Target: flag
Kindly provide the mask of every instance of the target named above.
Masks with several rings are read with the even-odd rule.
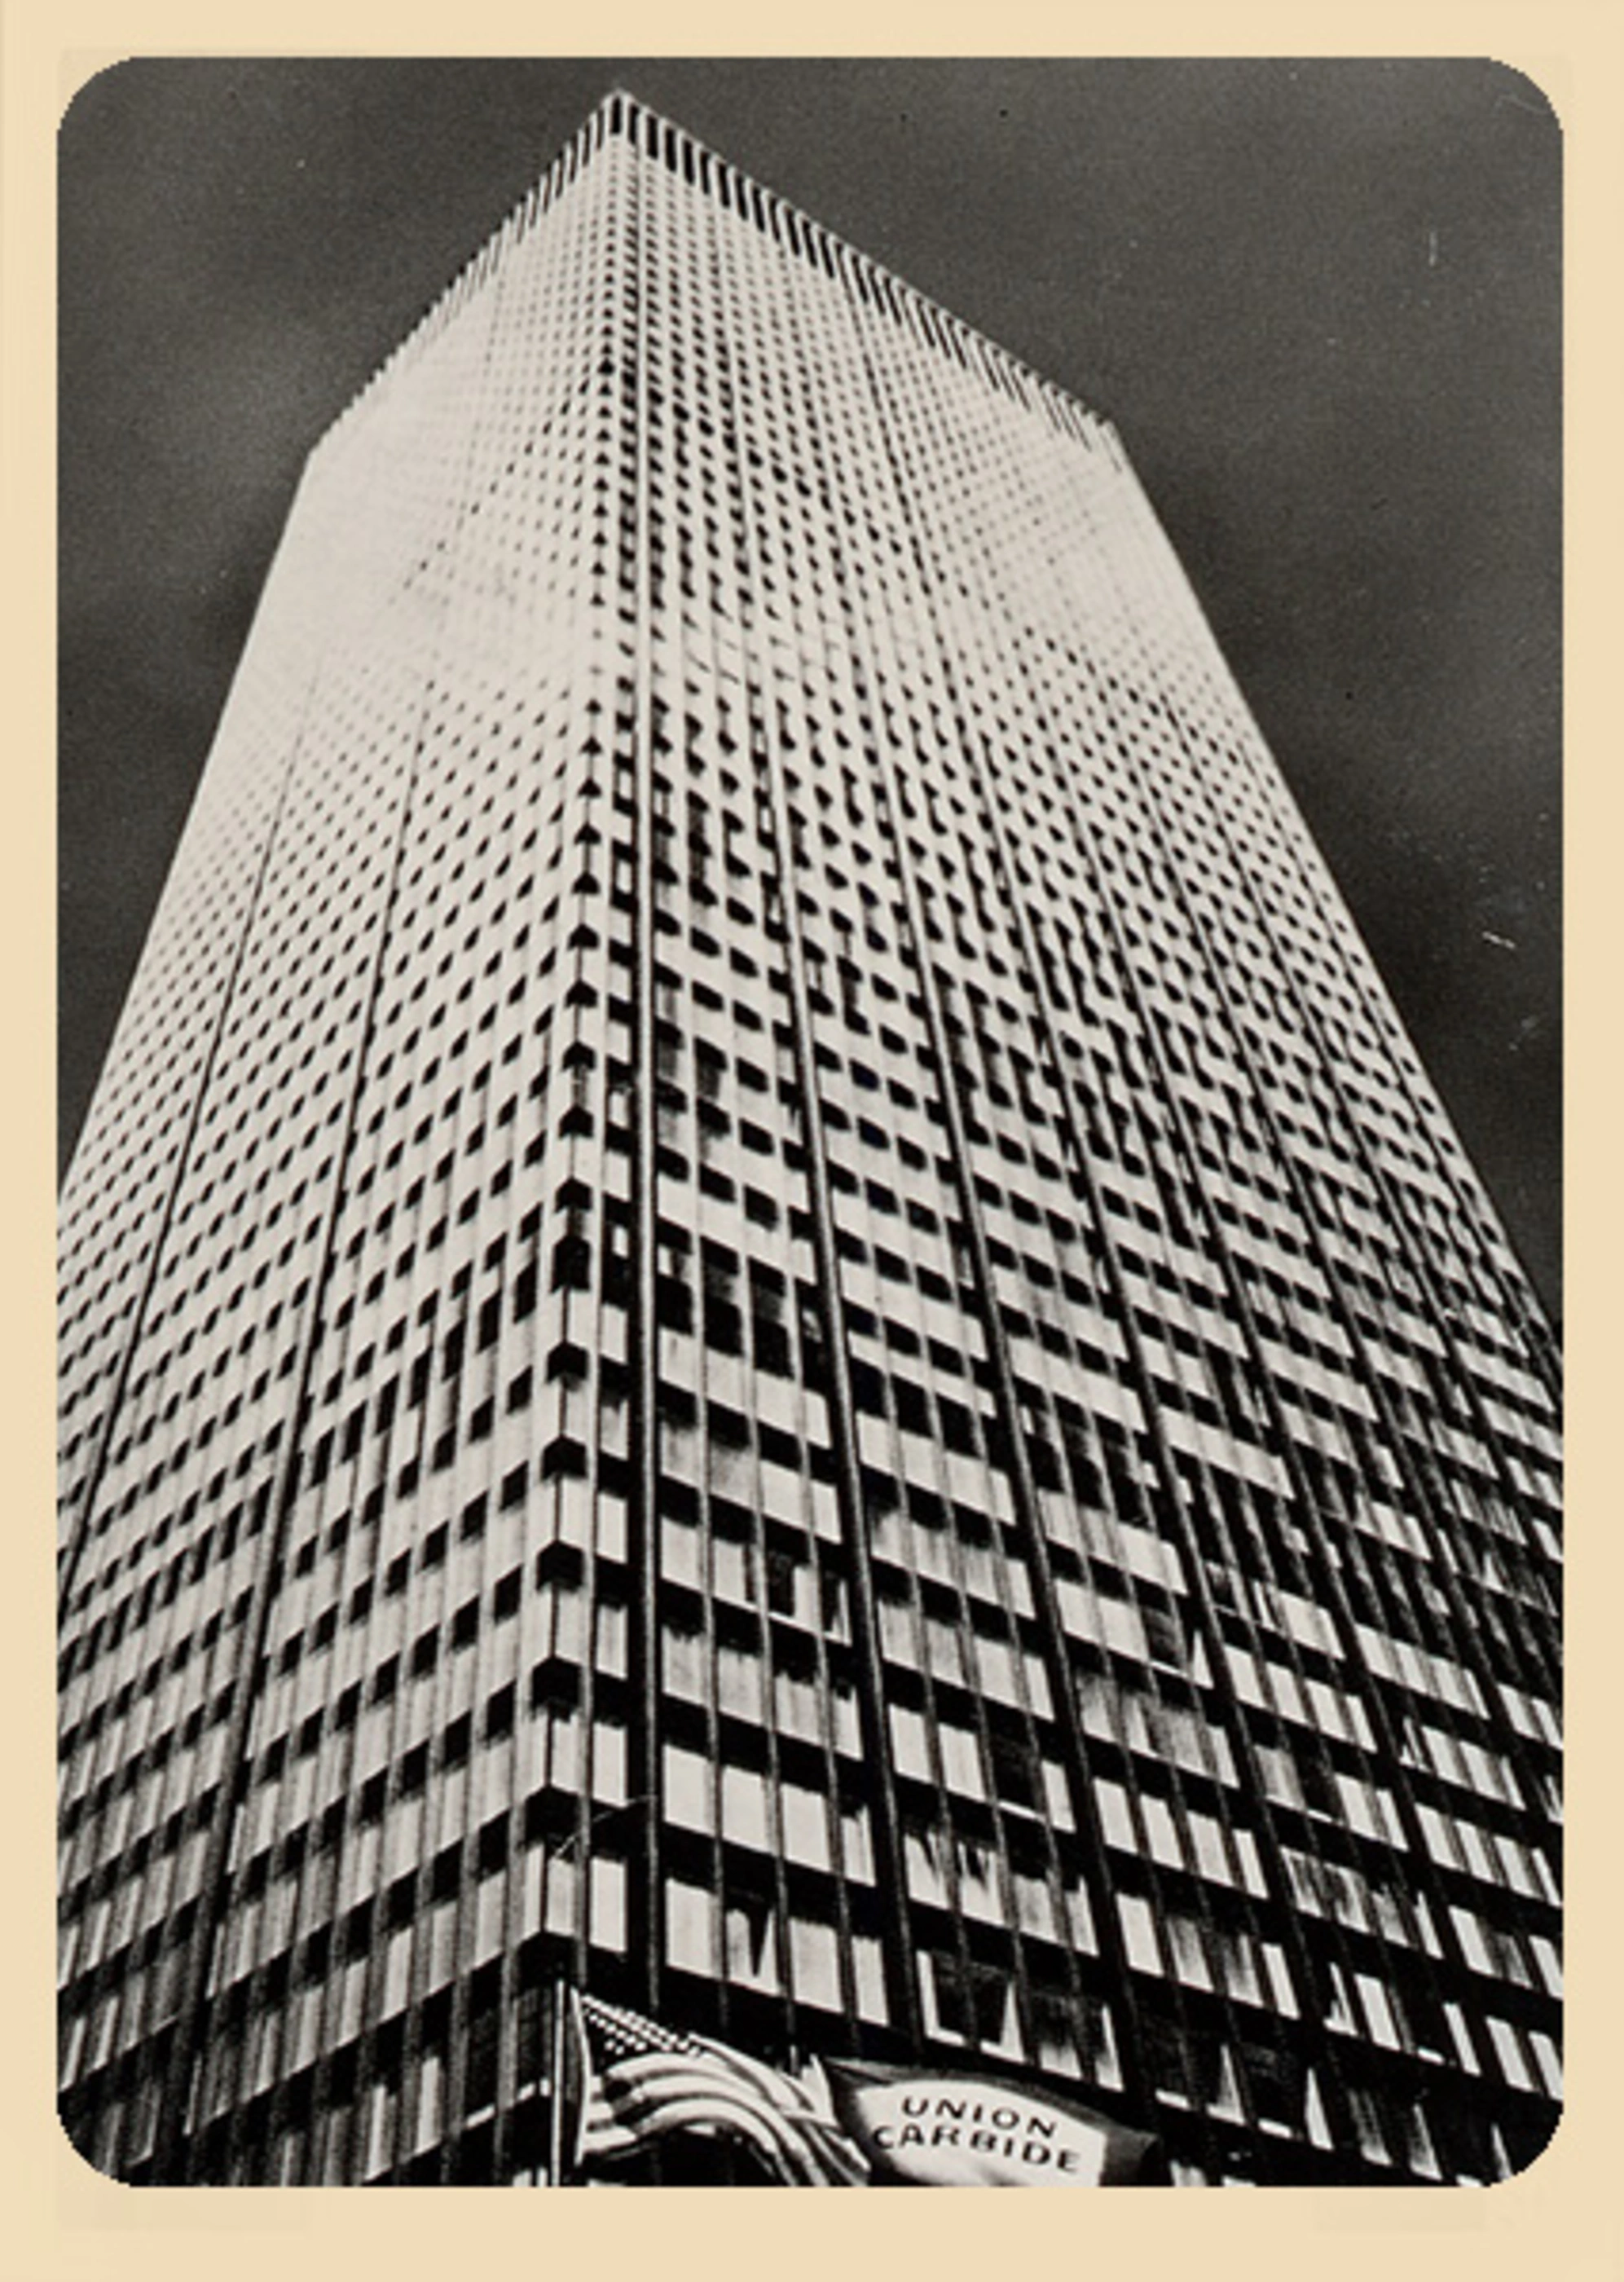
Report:
[[[940,2186],[1082,2186],[1164,2184],[1169,2175],[1159,2141],[1074,2102],[999,2082],[931,2071],[831,2061],[825,2063],[835,2114],[870,2163],[872,2184]]]
[[[674,2132],[691,2132],[732,2138],[746,2146],[776,2185],[845,2187],[867,2184],[869,2164],[822,2102],[795,2080],[715,2042],[665,2028],[631,2011],[582,1994],[575,2008],[583,2063],[576,2154],[577,2165],[612,2160]]]

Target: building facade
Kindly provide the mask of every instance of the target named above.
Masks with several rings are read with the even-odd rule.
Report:
[[[1163,2140],[1180,2182],[1489,2182],[1532,2161],[1557,2115],[1557,1359],[1537,1306],[1108,424],[627,97],[612,97],[312,455],[63,1199],[62,2115],[97,2166],[129,2181],[522,2181],[545,2175],[546,2002],[560,1980],[782,2064],[817,2054],[953,2068],[1067,2092]]]

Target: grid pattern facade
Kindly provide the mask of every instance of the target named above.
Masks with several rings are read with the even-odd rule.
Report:
[[[1557,1371],[1549,1331],[1109,426],[627,97],[614,97],[313,453],[65,1194],[62,1314],[63,2116],[95,2163],[126,2179],[520,2181],[542,2163],[543,2005],[555,1975],[777,2060],[814,2052],[993,2068],[1069,2088],[1162,2135],[1183,2181],[1489,2181],[1531,2160],[1556,2115]]]

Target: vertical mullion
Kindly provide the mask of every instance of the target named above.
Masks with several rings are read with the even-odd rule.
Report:
[[[629,345],[634,380],[632,459],[635,678],[635,841],[634,1051],[631,1243],[634,1262],[630,1328],[631,1485],[628,1552],[631,1572],[633,1708],[629,1771],[631,1810],[626,1944],[635,1984],[650,2013],[660,2009],[664,1948],[661,1844],[661,1688],[657,1260],[657,1044],[655,808],[653,696],[648,353],[646,337],[651,276],[647,229],[648,167],[634,136],[616,144],[626,180],[633,302]]]

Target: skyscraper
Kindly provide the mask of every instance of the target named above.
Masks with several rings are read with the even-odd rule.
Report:
[[[93,2161],[128,2179],[513,2180],[544,2169],[546,1995],[561,1980],[776,2061],[846,2054],[1061,2087],[1163,2140],[1182,2180],[1489,2180],[1531,2160],[1556,2114],[1556,1364],[1548,1330],[1108,425],[640,105],[614,96],[313,453],[64,1198],[63,2114]]]

